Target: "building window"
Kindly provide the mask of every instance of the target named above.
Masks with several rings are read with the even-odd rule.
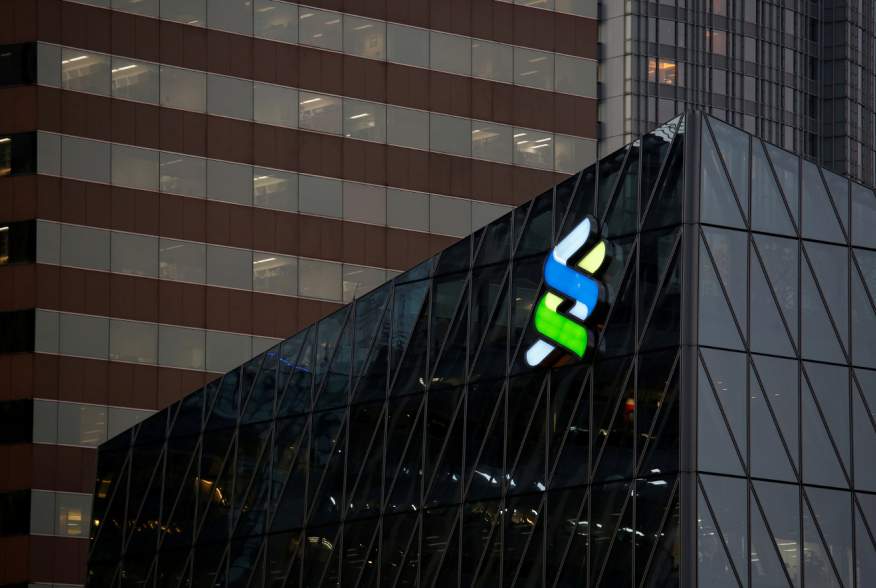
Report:
[[[0,134],[0,177],[30,174],[36,173],[37,159],[36,133],[17,133],[15,134]]]
[[[0,46],[0,86],[31,84],[36,82],[36,45],[32,43]]]
[[[666,85],[677,85],[678,81],[678,66],[676,62],[671,60],[652,58],[648,58],[648,81]]]
[[[36,246],[35,221],[24,221],[22,222],[6,223],[0,222],[0,266],[17,263],[31,263],[35,260]]]
[[[32,351],[34,347],[35,330],[34,326],[35,314],[33,310],[12,311],[0,312],[0,353],[10,353]]]
[[[31,491],[27,490],[0,493],[0,536],[27,535],[30,530],[31,496]]]
[[[10,400],[0,403],[0,443],[30,443],[33,437],[32,422],[33,401],[29,399]],[[2,515],[0,515],[0,527],[2,527]]]

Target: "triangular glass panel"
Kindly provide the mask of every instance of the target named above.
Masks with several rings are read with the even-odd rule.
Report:
[[[278,407],[277,414],[280,418],[302,413],[311,407],[314,344],[316,328],[312,327],[282,344],[279,361],[279,373],[280,383],[278,389]]]
[[[853,365],[876,368],[876,311],[873,306],[874,300],[873,296],[876,291],[876,253],[865,250],[855,250],[854,254],[856,263],[852,265],[851,325]],[[861,278],[861,272],[871,281],[869,292]]]
[[[635,382],[633,364],[628,357],[619,361],[602,361],[594,367],[593,404],[594,430],[599,432],[599,436],[594,436],[593,461],[592,465],[594,478],[605,480],[615,479],[619,477],[630,477],[635,464],[633,417],[635,409]]]
[[[657,183],[673,141],[679,118],[676,118],[659,127],[653,131],[643,136],[642,141],[642,210],[650,199],[652,189]]]
[[[638,480],[636,484],[635,505],[635,524],[631,526],[635,547],[636,558],[635,569],[635,586],[641,586],[644,579],[650,576],[649,569],[654,570],[659,574],[665,563],[659,554],[658,550],[667,546],[661,544],[667,532],[672,536],[673,518],[678,505],[677,486],[674,476],[666,476]],[[649,566],[652,561],[656,566]],[[667,569],[667,575],[672,573]]]
[[[550,189],[533,200],[531,204],[524,224],[520,230],[519,234],[515,234],[516,246],[515,258],[545,252],[552,246],[553,197],[553,189]]]
[[[560,236],[564,234],[563,229],[565,220],[570,206],[575,195],[579,180],[583,172],[579,172],[556,185],[555,189],[554,222],[554,241],[558,240]]]
[[[828,430],[817,405],[810,387],[804,379],[803,387],[802,420],[803,479],[805,483],[826,485],[836,487],[848,487],[848,482],[835,448],[829,435]],[[843,388],[847,387],[847,382],[843,382]],[[846,402],[848,397],[846,392]]]
[[[579,487],[548,494],[548,505],[553,513],[548,523],[550,531],[547,536],[548,544],[546,567],[548,584],[560,588],[575,588],[581,586],[589,576],[587,551],[591,538],[591,531],[597,529],[596,525],[591,525],[588,500],[588,494],[583,487]]]
[[[667,268],[674,254],[679,234],[678,229],[671,229],[660,231],[654,231],[640,235],[641,246],[638,272],[639,290],[639,314],[642,323],[640,329],[644,328],[644,322],[655,302],[657,291],[665,278]]]
[[[376,575],[377,565],[377,558],[376,547],[379,542],[380,526],[374,521],[347,523],[344,528],[343,545],[342,570],[341,574],[345,584],[352,586],[367,586],[369,577]]]
[[[638,227],[638,199],[639,161],[640,145],[638,141],[631,146],[624,171],[624,175],[619,180],[619,185],[607,211],[601,207],[600,212],[602,219],[602,234],[606,237],[615,237],[634,233]]]
[[[633,264],[629,264],[626,275],[616,297],[611,303],[611,307],[603,325],[599,325],[602,331],[597,338],[597,344],[601,353],[606,356],[628,353],[634,343],[635,338],[636,290],[635,268]]]
[[[197,438],[190,437],[186,438],[174,439],[168,442],[164,479],[163,508],[161,521],[163,530],[168,528],[168,524],[172,521],[173,509],[181,494],[191,494],[194,481],[198,475],[198,460],[199,450],[196,446]],[[194,520],[194,498],[189,498],[190,506],[187,514],[179,528],[189,534],[185,539],[190,540],[191,526]],[[160,541],[164,541],[169,535],[163,533]]]
[[[591,533],[590,556],[590,571],[591,585],[596,586],[605,569],[610,550],[619,550],[613,553],[614,561],[610,562],[612,571],[617,564],[625,563],[630,576],[632,571],[631,549],[632,539],[622,528],[631,528],[631,524],[627,524],[625,511],[630,510],[631,482],[617,482],[608,484],[593,486],[591,490],[591,506],[590,529]],[[615,586],[624,584],[620,582],[609,582],[605,585]],[[625,544],[613,548],[614,542],[620,542]],[[632,582],[630,577],[625,583],[630,586]]]
[[[744,463],[747,453],[747,442],[746,438],[747,424],[747,384],[746,379],[747,367],[747,360],[745,354],[701,348],[705,369],[712,385],[712,389],[730,427],[730,431]]]
[[[829,190],[832,201],[846,236],[849,232],[849,179],[825,169],[820,169]]]
[[[499,500],[479,502],[466,502],[463,508],[463,545],[461,566],[463,586],[482,587],[499,585],[502,548],[502,505]]]
[[[648,316],[644,334],[641,340],[640,351],[644,351],[675,346],[680,343],[681,315],[681,302],[682,284],[680,254],[676,253],[663,279],[662,288]]]
[[[725,173],[719,154],[713,143],[708,129],[704,125],[702,140],[702,163],[701,172],[702,178],[700,204],[700,222],[737,228],[746,228],[744,217],[742,212]]]
[[[642,213],[645,217],[642,230],[650,230],[680,223],[682,218],[682,207],[684,176],[684,134],[677,134],[674,141],[662,174],[646,209],[644,201]]]
[[[850,212],[851,232],[851,240],[853,245],[871,248],[876,248],[876,233],[871,228],[876,225],[876,198],[872,189],[853,182],[851,186],[851,208]]]
[[[475,257],[475,266],[482,266],[500,262],[509,259],[511,252],[511,215],[507,214],[499,219],[492,222],[484,228],[484,236]]]
[[[308,503],[312,502],[317,492],[320,481],[324,475],[330,461],[337,451],[342,455],[345,447],[344,440],[344,429],[346,413],[345,409],[318,412],[312,416],[308,480]],[[337,501],[338,497],[332,496]]]
[[[540,257],[533,257],[517,261],[512,265],[511,280],[511,304],[510,347],[512,356],[516,355],[516,360],[511,364],[515,366],[515,371],[532,369],[525,361],[525,353],[538,336],[532,323],[532,314],[536,304],[541,285],[544,260]]]
[[[239,389],[240,375],[240,368],[228,372],[223,378],[211,408],[207,407],[208,415],[205,427],[205,431],[231,427],[237,424],[240,407],[240,393]],[[184,434],[175,425],[170,434],[171,438]]]
[[[328,456],[319,458],[325,465],[321,468],[324,472],[321,477],[316,475],[312,466],[308,484],[308,493],[312,496],[309,508],[307,512],[307,526],[337,522],[341,517],[344,494],[346,442],[348,435],[348,427],[343,425]],[[313,454],[318,455],[322,453],[321,440],[313,439]],[[320,427],[314,423],[313,430],[314,437],[320,433]],[[327,439],[324,446],[328,446]]]
[[[305,507],[305,498],[304,494],[309,453],[309,438],[307,424],[307,417],[294,417],[289,419],[278,420],[275,425],[276,429],[273,459],[271,501],[271,510],[273,514],[272,530],[277,531],[302,527]]]
[[[250,576],[264,569],[263,564],[265,538],[261,536],[254,536],[232,541],[229,549],[227,577],[218,576],[215,585],[224,586],[247,586]]]
[[[427,504],[446,504],[459,502],[461,494],[462,460],[462,440],[464,417],[463,395],[459,389],[442,389],[438,391],[432,390],[428,393],[428,403],[426,415],[425,480],[427,485],[424,494],[427,498]]]
[[[744,475],[744,466],[729,430],[727,421],[716,400],[715,393],[704,367],[701,365],[699,369],[698,396],[698,444],[698,469],[702,471],[740,475]]]
[[[417,561],[419,528],[417,513],[406,513],[401,515],[385,516],[383,520],[382,539],[383,548],[380,554],[381,564],[382,585],[391,586],[409,586],[416,585],[398,581],[412,562],[416,566],[413,570],[415,578],[418,565]]]
[[[790,336],[775,301],[773,292],[770,287],[759,259],[754,252],[751,263],[750,295],[751,299],[750,334],[751,350],[755,352],[786,356],[795,356],[796,352],[791,342]]]
[[[800,173],[799,166],[800,158],[797,156],[769,143],[764,143],[767,153],[772,161],[773,166],[788,205],[795,224],[799,227],[799,214],[798,209]]]
[[[547,484],[546,471],[546,438],[548,393],[546,385],[532,411],[529,424],[519,451],[516,455],[508,453],[509,466],[512,462],[514,467],[509,467],[510,475],[508,493],[543,492]],[[512,385],[511,391],[513,395],[517,392]]]
[[[804,491],[805,502],[803,508],[803,540],[807,555],[804,559],[804,574],[807,585],[830,587],[852,586],[854,571],[852,541],[849,531],[852,525],[852,516],[850,496],[845,492],[812,487],[806,487]]]
[[[469,306],[463,305],[455,320],[441,350],[441,355],[435,357],[435,368],[431,380],[431,387],[456,386],[464,384],[467,365],[468,313]],[[467,296],[467,292],[463,292],[463,297]]]
[[[677,471],[679,466],[678,462],[680,445],[678,400],[679,392],[679,376],[677,366],[675,371],[666,384],[666,391],[660,402],[660,408],[656,415],[655,420],[648,434],[647,443],[640,443],[639,447],[644,446],[638,467],[640,475],[657,475]]]
[[[345,504],[346,519],[377,515],[380,511],[380,485],[382,477],[384,448],[384,402],[373,402],[354,405],[350,409],[350,431],[349,448],[346,478],[346,491],[348,499]]]
[[[602,158],[597,164],[598,170],[598,198],[596,214],[601,217],[605,216],[609,205],[615,192],[615,187],[622,172],[629,149],[628,145],[611,154]]]
[[[424,470],[423,459],[423,434],[425,406],[423,401],[426,395],[413,397],[416,402],[406,400],[403,410],[413,414],[413,417],[405,416],[397,417],[391,412],[391,417],[388,442],[387,471],[392,478],[386,489],[386,494],[389,498],[385,507],[386,512],[418,511],[421,503],[421,490]],[[394,422],[396,418],[414,418],[409,427],[405,425],[399,433],[394,433]],[[395,440],[402,438],[407,433],[405,444],[398,448],[399,453],[395,453]],[[400,398],[393,402],[401,402]]]
[[[876,470],[873,466],[876,449],[876,401],[876,394],[871,393],[869,398],[862,393],[858,381],[858,377],[853,385],[853,401],[852,405],[854,440],[855,454],[854,485],[857,489],[876,492]],[[866,372],[873,378],[872,372]],[[864,373],[863,370],[859,370],[858,374]],[[873,386],[873,381],[868,383]]]
[[[533,418],[544,418],[544,406],[542,402],[543,397],[547,395],[547,383],[544,372],[540,371],[512,378],[509,382],[508,393],[508,415],[506,447],[507,468],[510,480],[511,470],[514,466],[518,455],[524,442],[529,424]],[[540,406],[543,409],[540,417],[535,416]],[[514,490],[517,486],[515,481]]]
[[[347,322],[348,315],[352,306],[348,305],[342,308],[321,320],[315,325],[316,331],[316,361],[314,370],[316,389],[321,389],[323,385],[323,378],[327,372],[329,363],[334,356],[337,342]]]
[[[509,497],[505,514],[503,551],[505,556],[505,578],[514,579],[511,585],[523,588],[536,588],[541,586],[544,559],[543,554],[545,507],[544,493],[510,498]]]
[[[492,318],[489,326],[479,323],[476,331],[475,326],[476,321],[472,317],[472,334],[473,340],[478,334],[483,333],[483,339],[479,342],[475,339],[469,349],[471,353],[477,352],[477,356],[473,358],[471,372],[469,378],[470,382],[485,378],[498,377],[506,372],[508,349],[509,288],[503,284],[503,290],[493,310]],[[478,305],[472,304],[473,314]],[[481,348],[475,348],[479,343]]]
[[[705,245],[705,241],[701,240],[699,271],[699,343],[703,345],[729,348],[742,350],[744,348],[738,326],[731,312],[724,292],[724,288],[718,279],[717,274]]]
[[[266,572],[269,586],[297,586],[300,575],[300,566],[303,548],[303,543],[300,531],[286,532],[269,535],[267,539]],[[288,576],[289,582],[283,584]]]
[[[837,246],[811,242],[806,242],[804,247],[826,303],[826,308],[831,316],[832,322],[839,333],[844,347],[848,350],[848,301],[849,297],[848,290],[849,277],[848,264],[848,249],[843,246]]]
[[[803,161],[802,198],[802,237],[840,243],[845,243],[845,237],[818,169],[815,164],[808,161]]]
[[[753,170],[752,174],[751,223],[752,229],[768,232],[794,236],[796,231],[790,218],[788,208],[777,184],[768,160],[763,150],[763,146],[760,141],[754,139],[753,148]]]
[[[874,539],[876,535],[876,517],[871,517],[869,524],[865,519],[861,509],[856,505],[855,512],[856,562],[857,574],[857,585],[861,587],[875,585],[876,579],[876,543]],[[858,494],[858,498],[869,498],[872,502],[876,502],[874,495]]]
[[[389,339],[392,327],[391,321],[392,313],[389,302],[380,308],[368,306],[361,315],[357,307],[357,319],[356,342],[354,346],[354,391],[351,402],[357,402],[385,398],[387,390],[388,365],[389,357]]]
[[[264,355],[260,354],[251,359],[242,366],[241,401],[242,405],[246,403],[248,399],[264,359]]]
[[[738,323],[744,332],[747,310],[747,261],[748,239],[747,234],[743,232],[704,227],[703,232],[708,248],[708,254],[715,265],[727,296]]]
[[[551,477],[551,488],[587,483],[590,433],[590,366],[573,365],[560,368],[552,380],[549,418],[552,425],[549,442],[548,472]]]
[[[321,387],[317,389],[317,395],[315,401],[315,410],[338,407],[348,401],[348,391],[350,386],[354,328],[354,322],[351,317],[346,323],[334,349],[334,354],[331,358],[323,378]]]
[[[387,485],[391,485],[396,475],[416,425],[419,421],[425,396],[420,394],[396,398],[388,403],[388,420],[386,436],[387,441],[386,450],[386,462],[385,467],[386,471]],[[390,491],[389,486],[386,491]]]
[[[848,389],[850,376],[848,367],[819,363],[804,363],[804,374],[814,394],[814,398],[819,406],[827,428],[838,451],[847,472],[850,471],[851,442],[850,435],[851,428],[849,420],[849,400]]]
[[[792,338],[796,343],[798,334],[798,302],[799,274],[798,270],[799,258],[799,245],[797,240],[757,234],[753,235],[756,251],[760,256],[780,309],[791,332]],[[756,252],[752,252],[753,259]]]
[[[473,356],[480,348],[482,339],[487,331],[489,324],[504,314],[503,324],[507,327],[507,306],[497,306],[497,300],[505,291],[508,272],[507,264],[502,264],[479,268],[473,272],[472,281],[471,318],[471,334],[470,349]],[[501,361],[504,365],[504,356]]]
[[[99,512],[101,522],[97,529],[93,524],[91,530],[94,542],[90,556],[92,561],[117,561],[122,553],[123,541],[125,529],[127,491],[128,483],[128,474],[130,467],[130,461],[124,459],[118,462],[119,469],[113,470],[116,477],[113,484],[104,491],[111,494],[101,496],[101,489],[97,490],[95,503],[102,502],[103,512]]]
[[[306,586],[333,586],[332,580],[337,583],[338,562],[336,554],[341,551],[340,546],[341,537],[340,528],[337,524],[323,527],[308,529],[306,542],[304,544],[304,552],[302,574]],[[298,586],[298,584],[287,581],[287,585]]]
[[[250,396],[242,410],[241,421],[242,425],[268,420],[273,417],[278,373],[279,346],[267,351],[263,354],[264,358],[259,372],[254,382]]]
[[[729,555],[738,577],[744,581],[747,575],[748,543],[748,532],[745,514],[747,507],[747,482],[741,478],[701,475],[700,479],[702,486],[700,499],[698,516],[707,515],[714,521],[713,529],[721,534],[715,538],[721,542]],[[707,505],[703,503],[705,497],[708,501]]]
[[[698,500],[697,527],[698,536],[697,549],[698,556],[697,563],[697,585],[717,588],[737,588],[741,586],[734,567],[730,562],[722,537],[708,509],[708,506],[700,490]]]
[[[779,369],[792,370],[793,378],[797,378],[797,368],[790,363],[780,364],[775,358],[759,357],[750,375],[750,447],[754,449],[750,453],[750,467],[752,476],[779,480],[796,481],[797,477],[792,462],[796,466],[798,449],[796,421],[798,398],[796,387],[780,387],[768,381],[763,382],[766,389],[765,393],[758,376],[770,377],[770,370]],[[791,408],[795,409],[793,413],[786,412]]]
[[[804,260],[802,275],[802,299],[801,303],[802,325],[801,329],[802,351],[803,357],[813,359],[838,363],[846,363],[846,357],[824,305],[822,298],[808,264]]]
[[[423,284],[421,292],[410,292],[413,298],[399,298],[400,290],[406,286],[397,288],[393,309],[395,325],[402,324],[406,332],[400,333],[398,328],[393,330],[391,341],[391,363],[392,367],[390,384],[391,388],[390,395],[408,393],[414,390],[424,390],[426,386],[426,375],[429,339],[429,313],[428,284]]]
[[[715,138],[718,148],[721,153],[732,183],[738,196],[743,211],[747,213],[749,202],[748,188],[749,176],[749,135],[742,131],[709,116],[708,121]]]
[[[222,542],[227,541],[230,532],[232,504],[235,472],[234,467],[234,441],[232,447],[218,476],[209,478],[202,476],[199,481],[197,498],[200,528],[196,540]],[[190,493],[184,491],[177,506],[180,514],[192,512],[187,499]]]
[[[468,271],[470,267],[472,251],[472,237],[466,237],[443,251],[439,254],[434,275],[435,277],[455,273]]]
[[[202,389],[182,399],[179,403],[179,408],[172,422],[172,434],[176,436],[197,434],[201,429],[204,413],[205,391]],[[136,439],[137,446],[164,440],[165,432],[161,423],[157,421],[153,424],[150,419],[142,423]]]
[[[232,428],[208,432],[203,435],[202,445],[203,449],[200,462],[198,490],[199,495],[198,514],[199,519],[203,514],[204,510],[209,507],[221,476],[228,471],[229,465],[234,459],[235,441],[235,432]],[[226,486],[220,488],[220,494],[231,490],[231,478],[228,478]],[[230,505],[230,495],[227,496]]]
[[[431,585],[437,577],[446,554],[455,551],[450,544],[456,539],[455,534],[457,516],[457,507],[453,507],[427,510],[423,513],[423,537],[430,539],[422,543],[421,564],[421,574],[427,585]]]
[[[504,446],[505,400],[503,382],[474,383],[466,395],[466,434],[465,477],[467,500],[478,500],[500,495],[504,477],[503,454]]]
[[[354,378],[360,376],[370,355],[369,351],[372,344],[377,337],[378,329],[381,325],[381,319],[385,314],[389,298],[392,291],[391,284],[388,283],[358,299],[355,304],[355,329],[353,371]]]
[[[429,352],[431,369],[434,371],[438,355],[442,350],[446,337],[455,317],[461,312],[466,301],[467,291],[465,287],[467,282],[467,274],[456,274],[451,276],[444,276],[433,281],[433,292],[431,313],[430,346]]]
[[[265,532],[268,504],[270,496],[270,477],[272,429],[261,423],[240,428],[236,464],[237,471],[234,486],[234,499],[232,517],[232,527],[236,536],[246,536]]]
[[[193,551],[191,562],[191,569],[193,576],[193,585],[202,588],[206,588],[211,586],[215,586],[220,579],[225,580],[225,571],[227,567],[227,550],[224,545],[219,546],[215,545],[209,546],[197,546]],[[185,586],[187,582],[183,582],[180,586]]]
[[[581,172],[581,178],[577,185],[576,191],[565,215],[563,222],[558,224],[557,238],[561,235],[567,234],[588,215],[595,216],[596,200],[596,166],[592,166]]]
[[[128,488],[127,522],[128,526],[125,537],[129,553],[135,549],[143,551],[153,551],[157,545],[158,531],[153,522],[158,519],[160,505],[160,490],[164,461],[164,451],[160,444],[133,448],[131,459],[132,478]]]
[[[791,584],[796,587],[800,587],[801,549],[799,511],[800,503],[798,486],[785,484],[754,481],[751,502],[752,557],[751,561],[752,585],[768,585],[784,575],[791,580]],[[761,514],[765,516],[766,526],[762,526]]]

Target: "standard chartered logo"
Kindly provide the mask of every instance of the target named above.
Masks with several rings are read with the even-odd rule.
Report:
[[[581,359],[585,354],[591,341],[591,333],[584,323],[598,305],[600,294],[600,284],[594,276],[605,262],[607,250],[606,243],[601,240],[584,251],[585,246],[590,238],[594,221],[587,217],[559,242],[547,257],[544,267],[544,278],[549,289],[538,301],[533,320],[535,328],[541,337],[526,351],[526,362],[532,366],[537,366],[559,347]],[[569,264],[572,259],[579,259],[575,264]]]

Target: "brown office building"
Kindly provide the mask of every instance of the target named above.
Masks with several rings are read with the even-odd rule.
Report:
[[[593,161],[597,152],[596,0],[310,0],[305,4],[274,0],[1,0],[0,9],[0,383],[0,586],[83,585],[98,444],[499,216]]]

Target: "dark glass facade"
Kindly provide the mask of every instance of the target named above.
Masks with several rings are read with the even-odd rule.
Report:
[[[875,580],[876,488],[874,482],[876,380],[873,237],[865,231],[876,208],[873,193],[700,113],[689,113],[651,132],[432,258],[101,446],[91,532],[89,586],[870,586]],[[590,216],[608,250],[604,264],[589,277],[599,280],[599,301],[583,324],[595,338],[581,359],[559,350],[533,368],[526,353],[547,331],[532,317],[543,296],[561,299],[552,309],[580,326],[573,302],[545,279],[547,259],[572,260],[586,272],[588,254],[563,255],[568,238]]]

